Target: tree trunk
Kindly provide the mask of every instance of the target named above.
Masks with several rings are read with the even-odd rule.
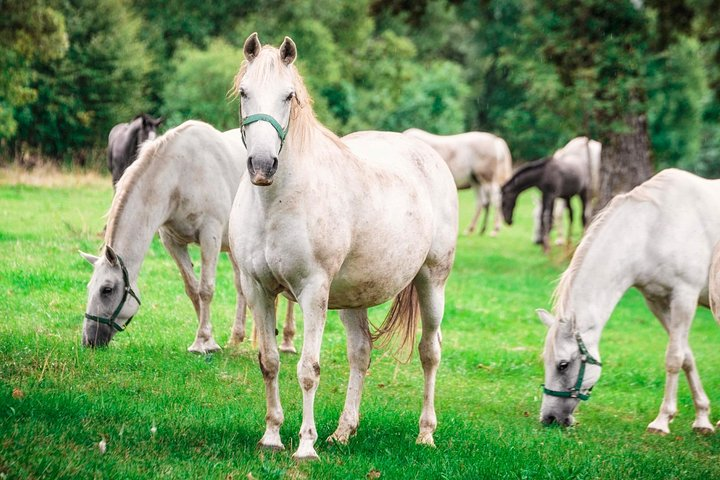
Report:
[[[625,121],[627,129],[622,133],[611,133],[604,139],[600,172],[600,180],[599,197],[594,212],[600,211],[615,195],[629,191],[652,176],[653,172],[647,126],[647,121],[645,115],[628,115]]]

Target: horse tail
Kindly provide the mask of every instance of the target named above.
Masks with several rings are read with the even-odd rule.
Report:
[[[395,337],[399,335],[398,346],[394,353],[396,355],[407,348],[409,344],[406,358],[398,361],[406,364],[410,359],[413,352],[420,310],[417,290],[411,282],[396,296],[386,317],[382,324],[370,335],[373,342],[380,340],[379,347],[383,348],[389,345]]]
[[[504,140],[498,137],[495,142],[496,159],[497,163],[495,171],[495,183],[501,186],[511,178],[512,174],[512,158],[511,153],[507,144]]]
[[[720,323],[720,241],[715,247],[713,252],[711,264],[709,272],[709,283],[708,287],[709,291],[709,302],[711,310],[717,322]]]

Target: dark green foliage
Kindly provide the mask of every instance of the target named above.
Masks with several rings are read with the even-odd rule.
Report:
[[[38,93],[36,101],[24,107],[18,114],[19,138],[48,155],[60,157],[70,151],[106,144],[108,132],[114,124],[131,120],[135,115],[145,110],[148,104],[145,78],[151,66],[145,45],[137,38],[141,25],[139,20],[121,0],[71,0],[62,4],[66,20],[70,46],[66,56],[56,61],[38,62],[36,86]]]
[[[546,155],[578,134],[589,134],[604,140],[626,128],[627,115],[647,115],[657,166],[679,166],[707,174],[720,174],[717,146],[720,136],[720,7],[717,0],[648,1],[640,5],[629,0],[512,0],[338,1],[334,0],[282,2],[275,0],[201,2],[130,0],[36,0],[21,2],[6,0],[10,14],[0,22],[0,136],[55,157],[76,157],[103,145],[110,126],[145,110],[167,114],[171,125],[192,118],[205,119],[223,130],[237,125],[236,105],[224,97],[242,58],[240,48],[247,35],[257,30],[263,43],[279,44],[285,35],[293,37],[299,47],[298,65],[314,98],[317,116],[339,135],[360,129],[401,129],[414,126],[441,133],[455,133],[473,129],[494,132],[506,138],[516,159],[524,161]],[[70,47],[63,41],[66,29]]]

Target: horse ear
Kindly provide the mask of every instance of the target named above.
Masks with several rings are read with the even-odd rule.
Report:
[[[261,49],[261,45],[259,41],[257,32],[253,32],[246,40],[244,44],[244,56],[248,62],[252,62],[259,53]]]
[[[98,261],[99,257],[80,251],[78,251],[81,256],[82,257],[88,262],[92,265],[93,265]]]
[[[112,248],[108,245],[106,245],[105,250],[105,256],[109,263],[114,266],[117,265],[118,261],[117,259],[117,255]]]
[[[548,328],[555,324],[557,321],[554,316],[550,313],[543,309],[537,309],[536,312],[541,320]]]
[[[153,123],[155,127],[157,127],[165,121],[165,117],[163,116],[153,120]]]
[[[285,65],[291,65],[295,60],[297,56],[297,50],[296,46],[294,42],[290,37],[286,36],[283,42],[280,47],[280,55],[282,60]]]

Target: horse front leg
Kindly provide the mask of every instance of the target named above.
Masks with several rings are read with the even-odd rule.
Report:
[[[331,442],[346,444],[351,436],[355,434],[359,424],[359,410],[364,382],[369,366],[372,346],[372,342],[369,330],[369,322],[366,309],[358,309],[356,310],[340,310],[340,316],[347,334],[347,352],[350,368],[350,373],[346,396],[345,405],[336,430],[326,441]]]
[[[297,374],[303,397],[303,412],[302,423],[299,434],[300,438],[298,449],[292,456],[297,460],[314,460],[319,458],[313,446],[318,438],[314,417],[314,401],[320,378],[320,350],[326,318],[329,292],[329,281],[323,278],[310,280],[302,290],[298,298],[304,317],[304,338],[301,356],[297,365]]]
[[[571,203],[571,198],[569,197],[564,199],[565,203],[568,213],[568,220],[567,231],[566,236],[564,242],[567,248],[570,248],[572,242],[571,238],[572,234],[572,228],[574,220],[574,212]],[[559,225],[558,230],[562,227]]]
[[[546,254],[550,252],[549,238],[549,234],[552,227],[555,196],[545,192],[543,192],[542,201],[541,231],[543,250]]]
[[[231,332],[231,336],[229,342],[230,345],[236,345],[244,341],[246,331],[246,317],[247,305],[245,297],[242,290],[241,279],[241,275],[239,267],[232,254],[228,253],[233,269],[235,288],[236,286],[236,311],[235,320]]]
[[[276,322],[275,296],[266,290],[257,282],[246,276],[242,276],[242,286],[254,318],[254,331],[257,336],[259,349],[258,356],[258,361],[265,385],[266,401],[266,429],[257,446],[274,450],[284,450],[280,435],[280,428],[284,421],[284,416],[280,399],[278,378],[280,365],[280,357],[275,336]]]
[[[203,354],[222,350],[212,335],[212,328],[210,320],[210,307],[214,295],[216,270],[221,246],[222,225],[206,225],[204,230],[200,232],[201,262],[202,260],[200,284],[198,290],[200,313],[199,324],[195,340],[188,350],[194,353]]]
[[[159,233],[162,242],[165,248],[174,260],[179,268],[184,284],[186,294],[190,299],[195,310],[199,326],[201,323],[201,313],[199,293],[199,284],[194,271],[192,262],[188,252],[187,245],[182,245],[178,243],[169,235],[161,229]],[[196,339],[190,347],[187,350],[193,352],[192,347],[201,341],[196,334]]]

